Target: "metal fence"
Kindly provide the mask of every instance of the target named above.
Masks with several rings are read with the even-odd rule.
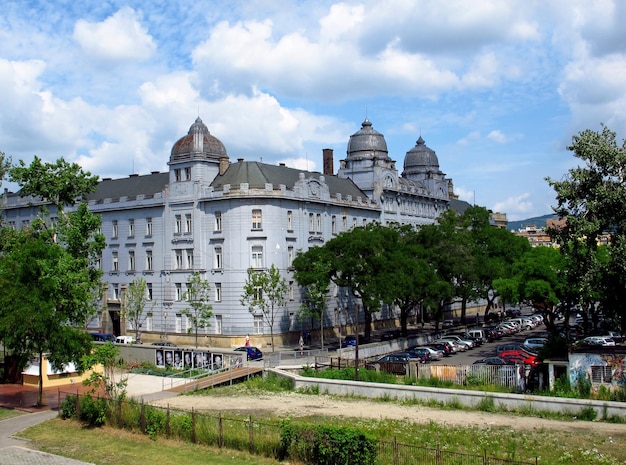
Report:
[[[151,435],[155,440],[159,436],[222,448],[245,451],[253,454],[277,458],[281,450],[281,428],[279,423],[262,421],[251,418],[229,418],[219,414],[199,413],[193,409],[189,411],[153,406],[131,400],[106,400],[106,421],[110,426]],[[538,465],[538,459],[532,462],[488,456],[486,450],[482,455],[451,451],[440,447],[432,448],[400,443],[396,441],[378,441],[377,465]],[[76,416],[80,418],[81,398],[94,397],[58,390],[59,406],[63,397],[67,403],[74,399]],[[59,414],[68,410],[60,407]]]
[[[436,378],[441,381],[449,381],[458,385],[492,385],[501,386],[513,389],[524,390],[526,373],[524,365],[453,365],[423,364],[415,362],[389,362],[381,363],[369,362],[359,359],[359,368],[370,367],[384,371],[400,374],[404,373],[407,377],[416,377],[420,379]],[[317,356],[313,365],[316,370],[327,369],[340,369],[355,366],[355,360],[351,358],[324,356]]]

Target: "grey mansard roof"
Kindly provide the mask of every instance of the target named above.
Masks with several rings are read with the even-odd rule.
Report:
[[[105,178],[99,182],[95,192],[88,195],[86,199],[90,200],[117,199],[123,196],[131,198],[141,195],[148,197],[158,193],[163,192],[169,181],[169,172],[162,173],[153,173],[149,175],[132,175],[126,178],[116,179]]]
[[[309,172],[280,165],[273,165],[256,162],[239,161],[230,165],[223,175],[218,175],[211,184],[214,189],[219,190],[223,189],[224,185],[229,185],[233,188],[238,188],[241,183],[248,183],[250,189],[264,189],[266,184],[271,183],[276,190],[281,183],[291,190],[300,178],[300,174],[304,174],[305,179],[324,177],[324,181],[328,185],[331,196],[339,192],[344,197],[350,195],[354,198],[360,197],[364,199],[368,196],[349,179],[340,178],[334,175],[323,175],[318,172]]]

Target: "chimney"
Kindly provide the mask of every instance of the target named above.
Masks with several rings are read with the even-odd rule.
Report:
[[[219,174],[222,175],[226,172],[230,164],[229,159],[228,157],[221,157],[219,160]]]
[[[334,168],[333,149],[327,148],[323,150],[323,171],[324,175],[333,175]]]

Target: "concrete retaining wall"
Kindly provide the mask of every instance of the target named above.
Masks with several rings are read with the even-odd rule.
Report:
[[[537,396],[521,394],[511,394],[476,391],[409,386],[352,381],[332,380],[305,377],[279,369],[268,369],[278,375],[291,378],[295,389],[300,390],[316,390],[321,393],[343,396],[356,396],[366,398],[386,398],[402,400],[417,400],[421,402],[435,401],[446,404],[459,404],[469,407],[476,407],[486,398],[493,399],[495,406],[511,411],[525,411],[529,410],[568,413],[576,416],[584,409],[591,407],[595,409],[597,414],[596,418],[619,417],[626,421],[626,403]]]

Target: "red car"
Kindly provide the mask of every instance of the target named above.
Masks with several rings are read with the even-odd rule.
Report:
[[[515,363],[523,363],[527,365],[536,366],[540,364],[540,363],[536,356],[527,352],[523,350],[518,349],[516,350],[506,350],[499,353],[498,356],[507,361]]]

